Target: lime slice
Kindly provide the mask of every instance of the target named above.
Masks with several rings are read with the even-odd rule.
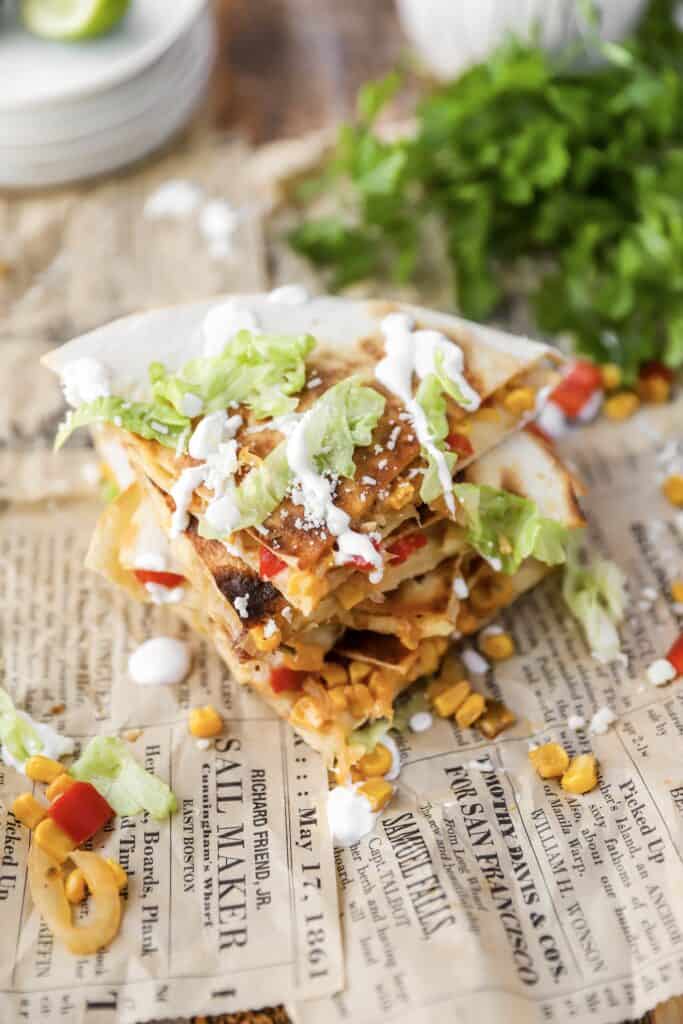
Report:
[[[107,32],[122,19],[130,4],[130,0],[22,0],[21,11],[23,22],[30,31],[45,38],[64,41],[79,40],[96,37]]]

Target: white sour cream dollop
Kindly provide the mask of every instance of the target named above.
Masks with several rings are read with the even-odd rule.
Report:
[[[190,669],[190,655],[186,644],[174,638],[161,636],[153,638],[142,643],[129,657],[128,666],[129,673],[134,682],[140,685],[171,685],[182,682]]]
[[[334,845],[338,847],[345,847],[352,846],[373,830],[378,816],[371,808],[369,800],[354,787],[337,786],[328,793],[327,806],[327,817]]]

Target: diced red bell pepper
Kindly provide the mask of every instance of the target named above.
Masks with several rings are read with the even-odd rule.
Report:
[[[666,656],[666,658],[674,667],[679,676],[683,675],[683,632],[674,643]]]
[[[471,456],[474,452],[471,442],[467,436],[458,432],[453,432],[448,435],[446,442],[448,447],[459,455],[465,457]]]
[[[373,572],[377,567],[372,563],[357,554],[347,559],[344,564],[352,566],[358,570],[364,572]],[[371,539],[371,542],[374,548],[379,552],[381,551],[380,543],[375,539]]]
[[[649,379],[657,377],[661,377],[671,383],[674,378],[674,372],[668,367],[658,361],[654,360],[643,364],[640,368],[638,376],[642,379]]]
[[[553,445],[554,442],[552,437],[545,432],[536,422],[531,422],[525,426],[525,430],[533,434],[549,445]]]
[[[286,563],[267,548],[262,546],[260,550],[259,559],[259,573],[262,578],[269,579],[279,574],[282,570],[286,568]]]
[[[594,364],[585,360],[579,360],[573,364],[569,371],[550,394],[549,399],[567,415],[571,417],[576,417],[586,403],[596,391],[602,389],[602,375],[600,369]]]
[[[387,549],[389,554],[392,555],[392,564],[396,566],[404,563],[411,554],[427,545],[427,538],[422,534],[416,532],[403,537],[398,540]]]
[[[185,577],[179,574],[169,572],[165,572],[142,569],[135,569],[134,573],[136,577],[141,584],[152,583],[171,589],[182,585],[185,581]]]
[[[270,675],[270,681],[271,689],[276,693],[287,691],[295,691],[300,689],[306,674],[305,672],[297,671],[284,666],[280,666],[272,669]]]
[[[91,783],[76,781],[48,807],[47,814],[78,846],[90,838],[109,821],[115,812]]]

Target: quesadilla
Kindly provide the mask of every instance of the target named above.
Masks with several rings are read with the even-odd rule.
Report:
[[[44,360],[61,375],[72,410],[57,437],[61,445],[76,427],[90,425],[103,456],[125,465],[124,491],[101,517],[87,562],[141,600],[168,600],[181,616],[209,638],[240,682],[253,687],[314,746],[343,768],[355,759],[354,730],[378,718],[391,718],[394,699],[411,681],[436,669],[452,637],[472,633],[564,559],[567,532],[582,523],[573,480],[545,443],[525,430],[556,377],[557,354],[546,346],[416,307],[323,298],[290,305],[259,295],[128,318],[73,341]]]

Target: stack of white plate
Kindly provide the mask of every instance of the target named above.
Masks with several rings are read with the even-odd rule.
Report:
[[[39,39],[13,23],[0,28],[0,187],[29,188],[60,184],[101,174],[135,161],[165,143],[186,122],[203,94],[215,53],[215,29],[207,0],[134,0],[124,21],[104,38],[73,43],[60,43]]]

